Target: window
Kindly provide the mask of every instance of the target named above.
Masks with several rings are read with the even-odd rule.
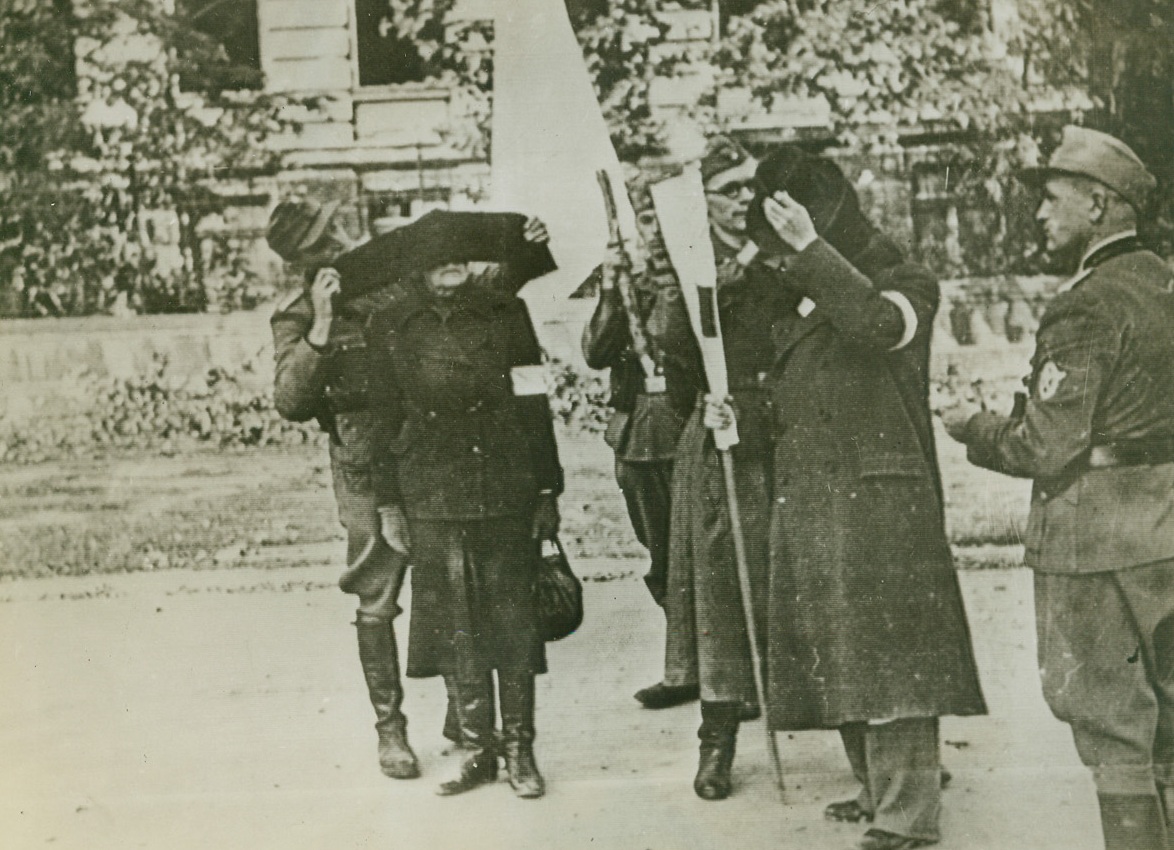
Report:
[[[196,45],[185,57],[185,66],[181,73],[181,87],[186,90],[207,89],[229,90],[258,89],[262,87],[257,0],[177,0],[176,8],[179,18],[193,29],[207,37],[203,44]],[[222,48],[223,52],[216,56],[217,48]]]
[[[393,22],[390,0],[355,0],[359,78],[360,86],[374,86],[423,81],[427,73],[426,63],[412,40],[400,36]]]

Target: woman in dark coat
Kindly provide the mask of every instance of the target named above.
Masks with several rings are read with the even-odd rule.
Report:
[[[896,850],[937,842],[940,799],[938,717],[985,713],[965,612],[945,532],[942,493],[928,403],[929,347],[939,287],[925,270],[905,262],[894,244],[875,232],[860,212],[855,192],[833,163],[786,147],[764,162],[758,173],[760,197],[750,213],[749,228],[766,252],[781,257],[780,288],[786,301],[774,324],[776,360],[770,379],[774,421],[774,467],[768,636],[768,721],[774,730],[839,728],[862,791],[858,799],[828,807],[829,818],[873,823],[860,846],[866,850]]]
[[[545,786],[533,759],[535,675],[547,671],[533,590],[539,539],[553,538],[559,523],[557,500],[563,480],[541,369],[541,353],[525,304],[512,293],[478,284],[462,259],[509,260],[507,248],[525,251],[520,215],[503,235],[489,226],[502,217],[451,214],[413,248],[420,273],[404,282],[393,304],[373,318],[367,332],[372,370],[372,405],[377,417],[380,453],[376,466],[376,484],[386,510],[389,539],[409,537],[414,579],[407,675],[414,677],[443,675],[457,707],[463,758],[459,775],[439,788],[441,794],[461,793],[494,780],[497,771],[492,673],[497,672],[500,697],[502,747],[511,784],[520,797],[541,797]]]

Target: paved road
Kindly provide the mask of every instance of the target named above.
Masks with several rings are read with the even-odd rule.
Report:
[[[377,770],[373,732],[349,625],[351,606],[327,569],[186,571],[0,584],[0,848],[304,850],[477,848],[481,850],[684,850],[852,847],[859,828],[822,822],[821,806],[855,791],[835,733],[805,733],[782,740],[789,785],[784,806],[771,784],[761,722],[745,727],[739,741],[734,797],[709,804],[694,797],[696,704],[659,713],[639,709],[630,693],[659,676],[660,617],[627,565],[598,560],[576,565],[585,574],[621,573],[618,580],[587,583],[588,620],[580,634],[551,647],[551,674],[540,680],[538,758],[550,786],[546,799],[517,801],[504,783],[457,798],[436,798],[432,790],[449,766],[439,752],[443,689],[438,679],[410,683],[406,708],[425,777],[406,783],[385,779]],[[992,717],[944,721],[944,758],[956,778],[945,796],[943,850],[1079,850],[1101,846],[1092,785],[1077,761],[1066,729],[1049,717],[1036,683],[1030,575],[1016,569],[962,574]]]

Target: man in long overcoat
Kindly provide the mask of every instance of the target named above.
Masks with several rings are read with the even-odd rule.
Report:
[[[739,724],[759,714],[722,461],[710,432],[713,423],[706,420],[707,383],[699,352],[682,299],[677,300],[666,335],[668,386],[682,408],[693,407],[680,438],[673,478],[670,561],[666,611],[668,622],[665,669],[685,670],[700,683],[701,711],[699,758],[693,789],[704,800],[728,798]],[[739,442],[732,448],[736,490],[758,624],[765,623],[768,569],[771,470],[771,418],[766,378],[772,362],[771,323],[779,290],[770,269],[743,266],[736,257],[744,241],[745,212],[754,196],[753,182],[757,161],[731,138],[720,136],[714,138],[700,164],[711,236],[718,267],[717,303],[733,407],[737,414]]]
[[[774,326],[775,362],[769,379],[773,411],[774,465],[768,640],[768,721],[774,730],[838,728],[862,790],[856,800],[831,805],[826,814],[835,819],[873,821],[860,846],[864,850],[898,850],[937,842],[940,801],[938,717],[985,713],[965,612],[944,528],[943,500],[928,403],[929,346],[939,296],[936,282],[924,269],[905,262],[896,246],[873,229],[860,210],[853,187],[832,162],[786,146],[764,161],[757,174],[759,193],[747,226],[764,254],[783,262],[777,281],[785,301]]]
[[[1027,398],[1013,417],[978,411],[965,403],[942,414],[949,433],[966,445],[972,463],[1034,482],[1025,546],[1027,563],[1035,570],[1035,597],[1040,668],[1044,694],[1055,716],[1071,725],[1078,754],[1094,774],[1106,847],[1110,850],[1165,850],[1174,802],[1174,510],[1174,272],[1137,241],[1137,220],[1156,182],[1134,152],[1114,137],[1085,128],[1068,127],[1047,168],[1031,170],[1023,176],[1044,186],[1038,215],[1051,253],[1081,258],[1076,274],[1047,307],[1039,327]]]
[[[376,720],[381,770],[393,779],[419,776],[418,762],[408,743],[402,706],[403,694],[393,620],[401,612],[397,602],[409,562],[403,541],[386,540],[381,532],[380,504],[371,478],[373,426],[364,328],[372,315],[394,303],[396,274],[404,268],[406,239],[401,231],[384,234],[360,245],[346,232],[337,204],[320,204],[311,200],[290,200],[278,204],[271,216],[267,240],[274,251],[307,278],[307,287],[292,292],[277,308],[271,320],[275,357],[274,406],[283,417],[295,421],[317,420],[328,434],[333,486],[341,523],[347,531],[347,565],[338,582],[342,591],[359,596],[355,622],[360,661]],[[531,218],[525,225],[525,240],[535,246],[516,262],[491,271],[479,283],[510,293],[545,270],[547,233],[541,221]],[[459,741],[455,707],[451,704],[445,734]]]
[[[557,498],[564,484],[543,377],[542,355],[525,305],[518,297],[470,281],[467,260],[502,260],[523,249],[521,224],[498,215],[451,213],[434,233],[422,234],[415,244],[417,273],[406,281],[394,304],[373,318],[367,332],[372,368],[372,401],[380,429],[375,468],[377,491],[390,510],[385,520],[410,542],[414,572],[408,676],[443,675],[457,706],[463,750],[459,776],[441,785],[440,794],[458,794],[495,780],[497,769],[494,735],[492,672],[498,673],[503,748],[510,782],[519,797],[541,797],[545,786],[533,758],[535,675],[547,671],[533,591],[539,540],[554,537],[559,521]]]

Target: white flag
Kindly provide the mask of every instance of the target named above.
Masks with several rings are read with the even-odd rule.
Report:
[[[623,175],[563,0],[495,0],[495,71],[492,158],[492,207],[540,216],[547,224],[559,270],[528,288],[525,299],[541,311],[543,301],[564,299],[604,258],[608,234],[603,202],[595,174],[605,168],[612,177],[620,220],[624,233],[634,233],[634,215],[623,187]]]

